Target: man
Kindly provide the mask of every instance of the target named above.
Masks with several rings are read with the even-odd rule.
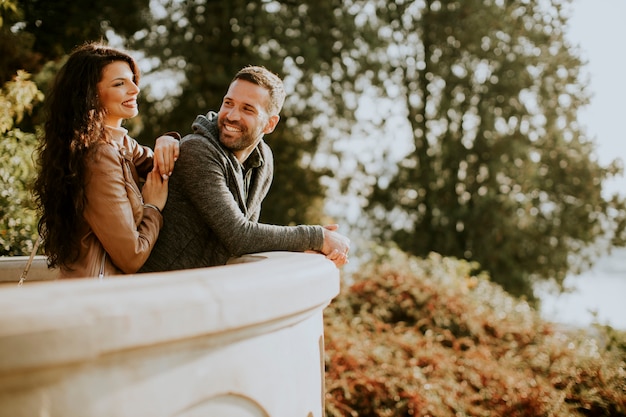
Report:
[[[225,264],[230,258],[252,253],[268,251],[314,251],[323,253],[339,267],[348,262],[349,239],[335,231],[338,226],[281,226],[258,223],[262,201],[269,190],[273,175],[273,155],[263,136],[272,132],[279,121],[279,113],[286,97],[281,78],[262,67],[250,66],[239,71],[232,80],[218,113],[210,112],[205,116],[198,116],[192,125],[193,133],[183,138],[180,144],[180,154],[170,179],[169,196],[163,211],[164,224],[156,244],[141,272],[150,272],[205,267]]]

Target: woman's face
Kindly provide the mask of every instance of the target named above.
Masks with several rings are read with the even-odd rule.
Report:
[[[113,127],[117,127],[121,126],[122,120],[132,118],[138,114],[138,109],[136,100],[140,89],[133,81],[134,75],[128,63],[123,61],[116,61],[106,65],[103,69],[101,79],[97,85],[98,94],[101,104],[105,111],[105,124]]]

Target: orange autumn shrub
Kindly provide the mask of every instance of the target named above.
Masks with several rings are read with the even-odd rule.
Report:
[[[473,275],[474,265],[434,254],[422,260],[391,252],[382,261],[373,262],[354,275],[325,312],[326,384],[326,412],[328,417],[421,416],[445,417],[486,416],[528,417],[533,416],[626,416],[626,358],[622,344],[611,342],[619,349],[608,349],[605,340],[543,321],[527,303],[513,298],[483,276]]]

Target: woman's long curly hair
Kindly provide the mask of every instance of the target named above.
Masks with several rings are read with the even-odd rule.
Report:
[[[35,181],[34,192],[40,217],[38,227],[44,253],[48,258],[48,267],[67,266],[76,260],[79,254],[80,233],[84,221],[83,214],[85,203],[85,161],[95,147],[104,140],[104,121],[105,111],[99,99],[97,85],[101,79],[104,67],[113,62],[123,61],[128,63],[134,75],[134,82],[139,83],[139,71],[134,59],[125,53],[99,43],[91,42],[82,45],[73,50],[67,61],[59,71],[45,100],[46,119],[43,136],[38,147],[38,176]]]

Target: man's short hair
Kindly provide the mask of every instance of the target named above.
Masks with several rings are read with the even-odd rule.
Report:
[[[248,81],[260,86],[268,90],[270,97],[269,107],[267,110],[270,115],[277,115],[281,110],[285,100],[286,95],[283,82],[280,77],[262,66],[246,66],[239,71],[234,77],[231,83],[238,79]]]

